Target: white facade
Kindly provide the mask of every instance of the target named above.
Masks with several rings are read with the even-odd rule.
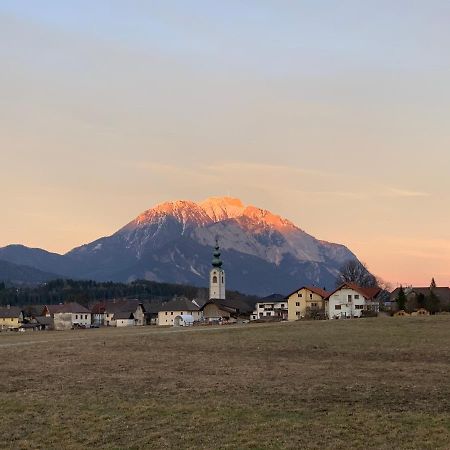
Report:
[[[134,318],[130,318],[126,319],[117,319],[115,322],[116,327],[126,327],[135,326],[135,322]]]
[[[251,315],[249,320],[255,320],[273,317],[277,317],[284,318],[285,315],[287,319],[288,309],[288,304],[287,300],[280,302],[259,302],[255,305],[255,309]]]
[[[55,330],[64,330],[73,328],[75,326],[80,326],[88,328],[91,326],[91,313],[80,313],[62,312],[58,312],[54,314],[54,326]]]
[[[203,315],[202,311],[189,311],[187,310],[183,311],[177,310],[179,311],[158,311],[158,325],[166,326],[170,326],[174,325],[174,319],[178,316],[182,316],[186,314],[191,315],[195,321],[199,321],[202,319]]]
[[[378,312],[379,306],[378,302],[367,301],[363,294],[355,290],[348,287],[345,287],[335,292],[327,299],[325,309],[326,307],[326,313],[329,319],[331,319],[361,317],[363,310],[372,309]]]
[[[74,325],[78,324],[83,326],[90,327],[91,323],[91,313],[72,313],[72,324]]]
[[[222,268],[214,267],[210,272],[210,296],[209,294],[210,299],[225,299],[225,272]]]

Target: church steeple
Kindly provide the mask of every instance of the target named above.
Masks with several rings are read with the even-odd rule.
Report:
[[[216,243],[215,250],[213,254],[212,266],[217,268],[221,268],[223,264],[223,263],[220,258],[221,254],[220,249],[218,242],[218,240],[216,237]]]
[[[223,263],[221,259],[221,255],[220,248],[218,243],[218,239],[216,239],[216,243],[213,254],[212,264],[212,268],[210,272],[210,299],[225,299],[225,272],[222,267]]]

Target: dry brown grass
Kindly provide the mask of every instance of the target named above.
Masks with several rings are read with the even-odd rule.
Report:
[[[179,330],[150,328],[89,330],[16,334],[0,334],[0,446],[6,448],[76,449],[81,448],[333,448],[450,448],[450,316],[422,318],[396,318],[242,326],[233,328]]]

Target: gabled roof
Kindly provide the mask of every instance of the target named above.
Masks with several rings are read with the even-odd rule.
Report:
[[[53,318],[45,316],[38,316],[36,317],[35,318],[36,322],[41,325],[53,325]]]
[[[96,303],[92,306],[91,311],[94,314],[114,314],[120,312],[135,312],[142,303],[136,299],[115,299]]]
[[[160,300],[153,300],[149,301],[144,301],[143,303],[143,307],[146,315],[147,314],[157,314],[161,309],[164,303]]]
[[[215,304],[219,308],[223,310],[231,313],[238,314],[245,312],[249,312],[248,306],[243,302],[238,301],[240,300],[218,299],[211,299],[204,304],[201,309],[202,311],[208,304]]]
[[[14,306],[10,306],[12,307],[0,307],[0,318],[19,318],[22,311],[21,308]]]
[[[335,290],[328,294],[327,299],[337,292],[345,288],[349,288],[357,292],[363,296],[367,300],[374,300],[382,290],[382,289],[378,287],[374,287],[370,288],[358,286],[357,284],[353,283],[345,283],[336,288]]]
[[[293,295],[294,294],[303,289],[306,289],[322,297],[323,299],[329,297],[331,293],[330,292],[315,286],[303,286],[298,289],[297,289],[286,296],[285,299],[287,299]]]
[[[162,305],[159,311],[198,311],[200,308],[187,298],[176,298]]]
[[[276,302],[285,300],[285,296],[284,296],[281,294],[274,293],[259,300],[258,303],[265,302]]]
[[[56,305],[59,307],[54,310],[53,314],[64,313],[74,313],[91,314],[91,311],[83,306],[75,302],[70,302],[72,303],[61,304],[63,305]]]
[[[133,319],[134,321],[134,316],[132,312],[118,312],[114,314],[113,319],[114,320],[126,320]]]
[[[51,315],[58,311],[58,309],[63,305],[61,304],[52,304],[50,305],[44,305],[42,312],[42,315],[44,312],[46,308],[47,310]]]

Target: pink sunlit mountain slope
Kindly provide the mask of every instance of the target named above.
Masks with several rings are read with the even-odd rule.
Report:
[[[214,197],[199,203],[188,201],[176,201],[159,204],[143,213],[112,235],[78,247],[61,257],[64,261],[65,275],[101,280],[128,281],[139,278],[161,281],[202,285],[207,285],[212,247],[217,236],[222,250],[224,266],[228,274],[228,288],[261,295],[276,292],[284,293],[303,284],[312,284],[322,287],[332,287],[339,267],[347,260],[357,258],[352,252],[342,245],[320,241],[299,228],[288,220],[261,208],[244,204],[240,199],[226,197]],[[59,268],[47,263],[45,268],[57,273]],[[0,248],[0,259],[8,252]],[[40,259],[27,258],[27,262]]]

